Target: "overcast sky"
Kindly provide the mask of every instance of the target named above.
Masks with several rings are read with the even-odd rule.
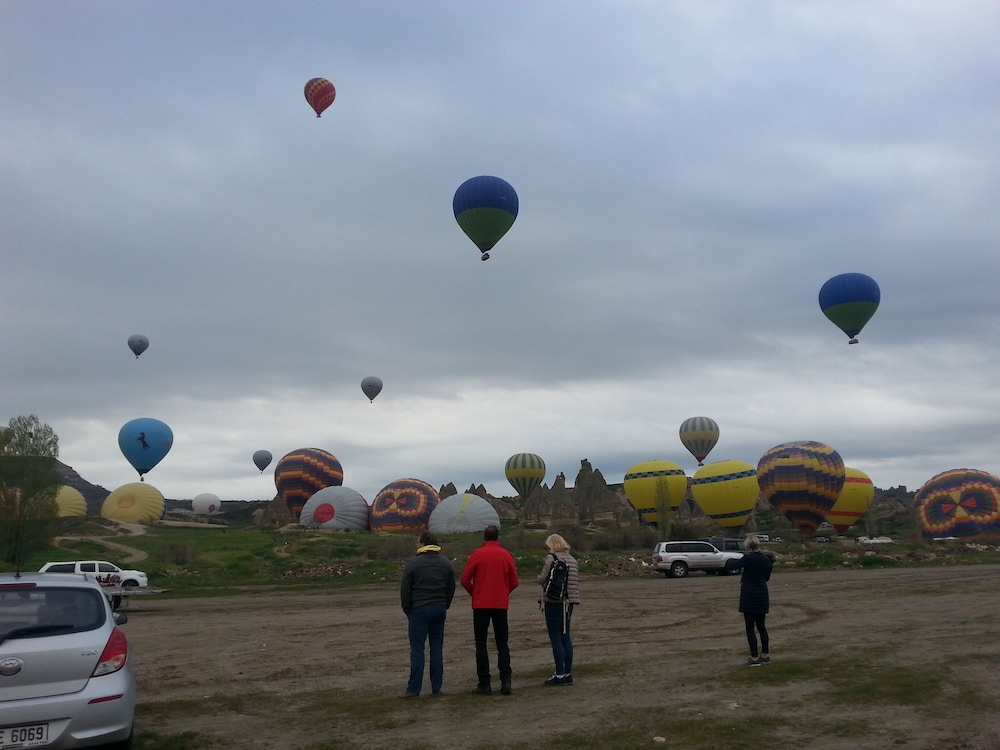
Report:
[[[881,487],[918,488],[936,473],[960,467],[1000,473],[1000,4],[983,0],[711,2],[351,2],[66,2],[2,0],[0,20],[0,422],[33,413],[59,434],[61,460],[108,490],[138,478],[117,447],[120,426],[137,416],[161,419],[174,430],[174,448],[145,478],[171,499],[212,491],[224,500],[271,499],[274,463],[261,475],[250,461],[253,451],[322,447],[342,461],[346,484],[371,500],[383,486],[404,476],[512,496],[503,465],[514,452],[535,452],[572,484],[584,457],[614,483],[636,462],[660,458],[698,469],[677,435],[684,418],[707,415],[719,423],[722,437],[708,459],[756,462],[767,449],[790,440],[824,441]],[[521,213],[486,263],[455,222],[451,202],[458,184],[480,174],[501,176],[517,189]],[[821,313],[816,295],[825,280],[846,271],[869,274],[881,285],[882,305],[854,344]],[[338,89],[335,103],[318,120],[303,97],[303,85],[312,77],[327,77]],[[125,345],[130,334],[147,335],[151,347],[137,360]],[[386,384],[372,404],[359,387],[369,374]]]

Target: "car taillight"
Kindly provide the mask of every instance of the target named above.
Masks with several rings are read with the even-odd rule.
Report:
[[[122,668],[126,663],[128,650],[126,636],[119,628],[115,627],[109,639],[91,676],[94,677],[115,672]]]

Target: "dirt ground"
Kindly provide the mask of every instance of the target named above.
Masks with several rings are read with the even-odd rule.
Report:
[[[470,598],[459,590],[446,627],[444,697],[401,701],[409,666],[406,627],[394,582],[292,595],[273,591],[209,599],[173,600],[154,595],[135,596],[126,604],[126,631],[139,682],[138,728],[163,735],[196,732],[212,747],[306,749],[338,737],[350,748],[480,748],[535,744],[568,732],[586,735],[613,727],[634,727],[653,747],[690,748],[671,739],[670,727],[698,720],[717,728],[727,747],[739,746],[741,729],[765,719],[779,725],[768,741],[769,748],[882,750],[886,747],[1000,750],[1000,565],[901,569],[850,569],[816,572],[776,570],[771,580],[772,611],[768,619],[773,665],[742,668],[747,648],[737,604],[739,578],[695,574],[677,581],[657,575],[583,580],[583,601],[574,618],[575,685],[561,689],[541,685],[552,672],[551,652],[536,601],[535,571],[522,571],[523,585],[513,595],[510,613],[514,695],[476,696]],[[945,679],[948,687],[929,704],[844,702],[825,689],[831,663],[840,675],[905,665]],[[602,747],[599,738],[573,747]]]

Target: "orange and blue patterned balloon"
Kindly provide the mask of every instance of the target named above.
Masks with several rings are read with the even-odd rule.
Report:
[[[679,429],[679,436],[682,443],[685,447],[698,461],[698,465],[702,466],[704,460],[718,442],[720,435],[719,425],[712,419],[707,417],[692,417],[683,421]]]
[[[519,200],[514,188],[507,182],[499,177],[484,175],[471,178],[462,183],[456,191],[453,200],[453,209],[456,220],[461,228],[480,250],[482,260],[488,260],[490,251],[512,226],[517,216],[519,208]]]
[[[342,485],[344,476],[341,464],[333,454],[318,448],[303,448],[288,453],[277,463],[274,474],[275,485],[279,494],[291,512],[294,520],[298,521],[302,508],[307,500],[315,493],[327,487]]]
[[[986,472],[972,469],[955,469],[938,474],[926,482],[917,493],[914,500],[919,524],[924,537],[954,536],[965,537],[983,534],[996,534],[1000,529],[1000,478]]]
[[[430,515],[440,501],[438,492],[427,483],[416,479],[407,478],[397,480],[387,485],[377,494],[372,503],[370,511],[370,523],[372,531],[417,533],[427,530]]]
[[[527,499],[530,495],[540,484],[544,480],[546,469],[544,460],[538,455],[531,453],[521,453],[510,457],[505,464],[505,475],[509,482],[516,491],[521,499]]]
[[[761,492],[775,510],[782,514],[804,535],[813,535],[839,497],[845,481],[845,466],[840,454],[829,445],[813,441],[798,441],[775,446],[762,455],[757,467],[757,479]]]

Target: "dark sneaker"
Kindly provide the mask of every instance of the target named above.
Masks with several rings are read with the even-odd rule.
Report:
[[[572,674],[567,674],[564,679],[565,679],[565,684],[570,686],[573,685],[573,679]]]
[[[743,666],[751,667],[760,666],[762,662],[757,658],[750,657],[752,658],[748,658],[746,662],[744,662]]]
[[[512,691],[511,682],[509,681],[503,681],[501,684],[501,694],[506,695],[511,695]]]
[[[435,697],[440,697],[444,695],[443,691],[439,689],[440,690],[433,690],[432,692],[432,696]]]
[[[556,675],[554,675],[547,680],[543,683],[547,686],[565,686],[569,684],[565,676],[561,677]]]
[[[758,660],[759,664],[763,665],[766,664],[770,664],[771,660],[769,656],[761,656]]]
[[[407,691],[399,696],[400,699],[415,699],[420,697],[420,694]]]
[[[472,691],[473,694],[486,695],[492,695],[492,690],[490,685],[484,685],[480,684],[475,687]]]

